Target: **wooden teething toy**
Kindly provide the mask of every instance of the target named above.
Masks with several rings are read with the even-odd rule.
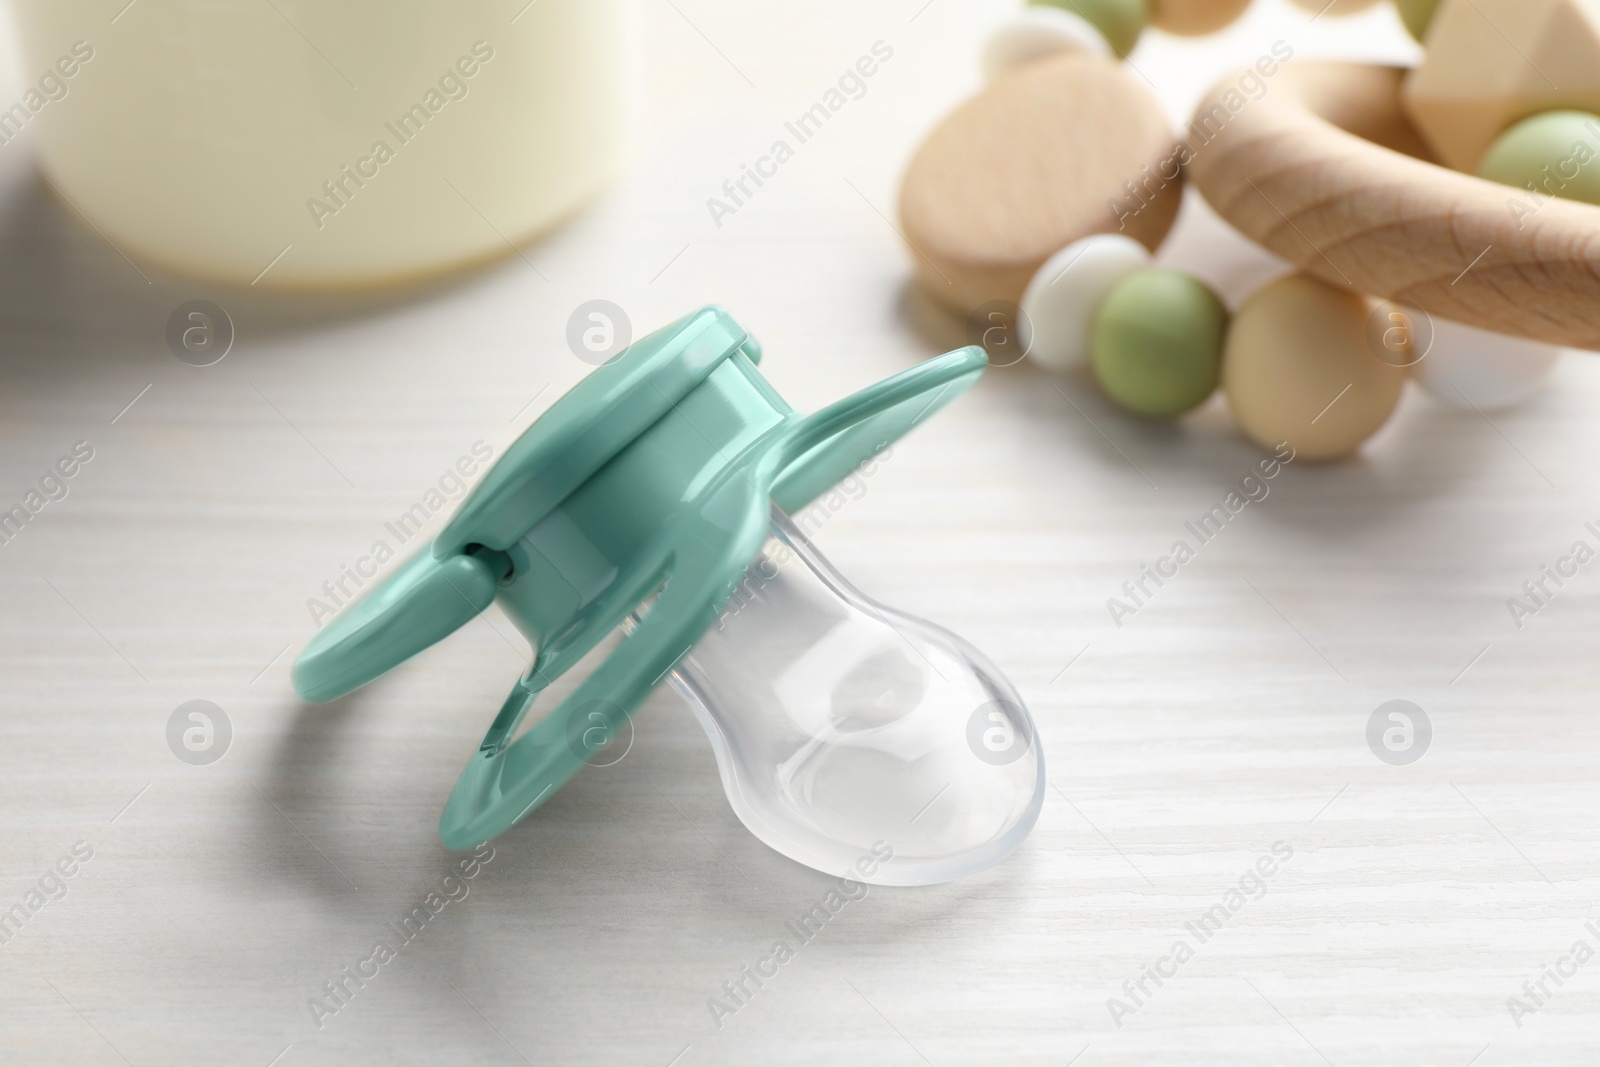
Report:
[[[1401,106],[1402,69],[1306,62],[1286,67],[1265,97],[1239,112],[1189,164],[1189,175],[1210,204],[1238,230],[1310,274],[1483,329],[1581,348],[1600,348],[1600,213],[1587,205],[1552,199],[1524,215],[1511,207],[1522,199],[1503,186],[1436,166]],[[1198,105],[1202,115],[1221,104],[1216,89]]]
[[[1407,374],[1444,400],[1474,408],[1502,407],[1531,395],[1564,346],[1600,349],[1600,211],[1574,200],[1600,200],[1600,51],[1600,6],[1585,0],[1396,0],[1400,16],[1429,52],[1417,71],[1357,64],[1290,62],[1288,48],[1252,67],[1254,93],[1242,94],[1240,74],[1227,79],[1203,98],[1182,143],[1151,129],[1148,100],[1119,85],[1122,121],[1107,129],[1079,119],[1050,148],[1018,147],[1014,133],[1075,104],[1067,93],[1115,82],[1115,64],[1061,32],[1056,50],[1023,28],[1035,11],[1001,31],[1009,43],[985,56],[992,83],[933,132],[906,172],[901,215],[926,289],[962,313],[999,302],[1015,304],[1018,345],[1048,370],[1088,363],[1113,400],[1142,415],[1167,418],[1196,407],[1219,382],[1243,432],[1269,449],[1287,441],[1304,458],[1329,459],[1353,453],[1393,412]],[[1185,177],[1234,227],[1302,272],[1262,287],[1231,319],[1202,283],[1149,263],[1170,227]],[[1153,0],[1144,11],[1171,32],[1202,32],[1225,25],[1245,5]],[[1558,100],[1508,50],[1543,55],[1574,78]],[[1104,32],[1100,4],[1062,3]],[[1493,33],[1497,21],[1522,20],[1514,34]],[[1325,9],[1337,15],[1371,6],[1370,0]],[[1454,172],[1435,162],[1443,157],[1476,173]],[[1106,32],[1113,54],[1132,46]]]

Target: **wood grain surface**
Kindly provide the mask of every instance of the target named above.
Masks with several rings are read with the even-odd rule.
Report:
[[[1187,168],[1196,186],[1224,219],[1270,250],[1321,278],[1478,327],[1573,347],[1600,349],[1600,208],[1501,186],[1433,165],[1400,107],[1401,69],[1357,64],[1299,63],[1284,66],[1258,100],[1239,95],[1237,76],[1225,78],[1200,102],[1191,125],[1195,155]]]

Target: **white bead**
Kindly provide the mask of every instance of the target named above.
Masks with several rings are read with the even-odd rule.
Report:
[[[1090,341],[1094,315],[1107,293],[1125,277],[1150,265],[1151,255],[1141,243],[1119,234],[1102,234],[1079,240],[1051,256],[1030,280],[1021,302],[1020,340],[1028,357],[1043,368],[1061,372],[1088,361]]]
[[[1025,63],[1062,51],[1083,51],[1110,58],[1111,50],[1103,35],[1083,17],[1056,7],[1030,5],[1024,12],[1005,21],[991,33],[983,47],[982,62],[986,79],[992,80]]]
[[[1411,368],[1415,378],[1428,392],[1446,402],[1465,409],[1495,410],[1510,407],[1530,398],[1540,388],[1564,350],[1546,343],[1491,332],[1436,317],[1432,320],[1434,339],[1425,357]]]

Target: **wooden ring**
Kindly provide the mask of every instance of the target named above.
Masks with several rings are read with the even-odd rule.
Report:
[[[1312,275],[1472,326],[1565,346],[1600,350],[1600,207],[1540,196],[1439,167],[1400,105],[1404,68],[1304,61],[1284,66],[1257,97],[1244,95],[1241,75],[1229,78],[1205,95],[1190,126],[1188,174],[1212,207],[1243,234]]]

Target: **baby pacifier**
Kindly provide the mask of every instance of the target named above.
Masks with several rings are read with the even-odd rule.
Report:
[[[334,700],[381,675],[465,624],[496,600],[537,651],[532,666],[518,679],[449,797],[439,827],[444,845],[463,850],[503,833],[538,807],[612,739],[649,692],[667,678],[689,702],[711,741],[728,801],[746,827],[770,847],[812,868],[880,884],[911,885],[949,881],[999,862],[1028,834],[1041,808],[1046,777],[1035,726],[1019,695],[983,654],[942,628],[872,602],[841,577],[789,518],[978,380],[987,362],[973,346],[934,358],[807,416],[791,409],[760,373],[761,347],[724,310],[709,306],[641,339],[572,388],[507,449],[433,542],[319,631],[294,664],[293,685],[307,702]],[[618,629],[626,635],[576,690],[518,736],[517,730],[542,690]]]

